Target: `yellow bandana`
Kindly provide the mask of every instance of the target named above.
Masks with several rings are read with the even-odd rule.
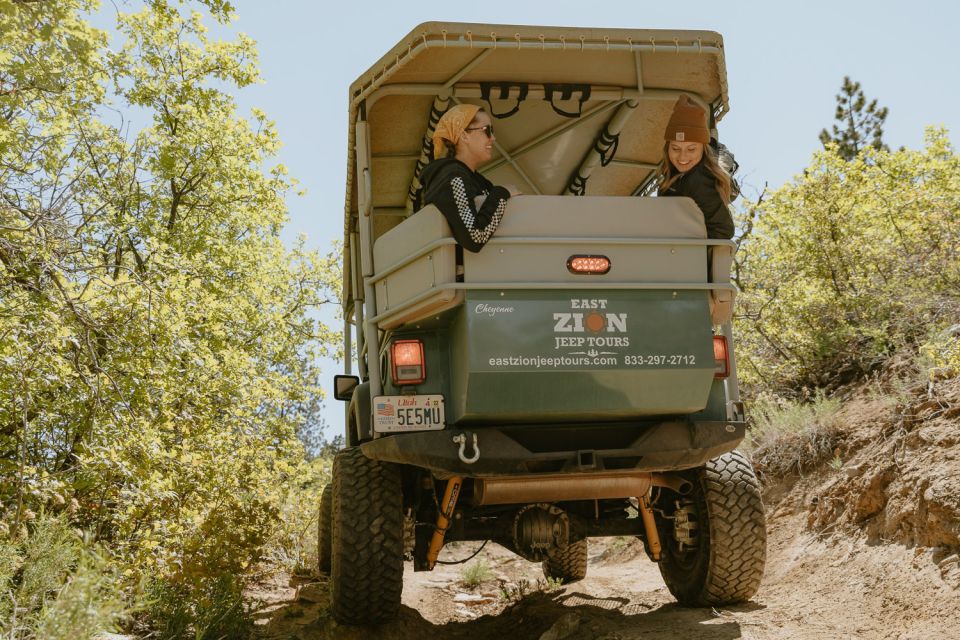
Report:
[[[434,158],[438,159],[446,155],[446,148],[442,140],[447,140],[456,145],[464,131],[480,110],[480,106],[469,104],[460,104],[451,108],[440,118],[433,135]]]

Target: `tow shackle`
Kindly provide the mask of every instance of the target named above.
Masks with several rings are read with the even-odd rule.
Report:
[[[472,441],[473,455],[469,457],[466,456],[467,434],[463,433],[453,436],[453,442],[459,445],[458,457],[464,464],[473,464],[480,458],[480,452],[478,444],[478,437],[476,433],[472,433]]]

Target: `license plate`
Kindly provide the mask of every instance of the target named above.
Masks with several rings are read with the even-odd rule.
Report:
[[[374,398],[373,403],[374,431],[379,432],[401,432],[443,429],[445,425],[444,410],[444,400],[442,395],[417,395],[413,396],[378,396]]]

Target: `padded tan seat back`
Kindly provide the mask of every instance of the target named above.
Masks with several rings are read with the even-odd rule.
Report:
[[[375,284],[378,315],[387,314],[378,324],[383,329],[390,329],[444,311],[457,305],[463,300],[463,290],[436,289],[441,285],[455,282],[456,272],[455,245],[450,243],[439,246],[398,268]],[[374,262],[378,274],[386,271],[433,242],[452,237],[447,221],[435,206],[428,205],[377,239],[374,245]]]
[[[489,283],[528,284],[535,289],[539,283],[589,282],[602,289],[604,282],[669,283],[706,283],[708,275],[708,248],[703,244],[667,241],[671,239],[701,240],[707,237],[702,214],[692,200],[685,198],[519,196],[511,199],[497,233],[479,253],[464,252],[464,284]],[[446,243],[392,271],[376,283],[379,328],[393,328],[454,307],[463,301],[463,290],[437,289],[456,280],[455,245]],[[374,255],[377,274],[384,273],[432,242],[453,236],[442,214],[430,204],[383,235],[375,242]],[[568,257],[578,254],[601,254],[609,258],[612,266],[608,274],[585,276],[571,273],[567,268]],[[714,324],[726,323],[731,316],[735,291],[711,290],[711,319]],[[714,282],[729,283],[733,247],[713,246],[711,269]],[[630,243],[630,239],[665,239],[663,243]]]
[[[706,246],[693,244],[630,244],[619,241],[632,238],[678,238],[701,239],[706,237],[703,216],[691,200],[679,198],[520,196],[511,199],[499,228],[487,246],[477,254],[464,254],[465,282],[572,282],[583,283],[585,276],[570,273],[565,266],[569,257],[576,254],[601,254],[609,258],[612,266],[608,274],[589,276],[591,282],[601,289],[604,282],[706,282]]]

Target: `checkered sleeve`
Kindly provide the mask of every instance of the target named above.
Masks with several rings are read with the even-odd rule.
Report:
[[[458,243],[468,251],[478,252],[492,236],[503,218],[507,200],[510,196],[509,191],[502,187],[492,185],[483,179],[476,176],[460,163],[450,163],[444,169],[443,174],[438,174],[434,180],[428,193],[428,201],[436,205],[445,216]]]
[[[506,199],[498,196],[486,190],[474,195],[481,195],[486,196],[478,211],[474,207],[475,198],[468,194],[467,186],[463,177],[455,176],[450,183],[459,218],[473,243],[479,246],[484,245],[492,236],[502,219],[506,204]]]

